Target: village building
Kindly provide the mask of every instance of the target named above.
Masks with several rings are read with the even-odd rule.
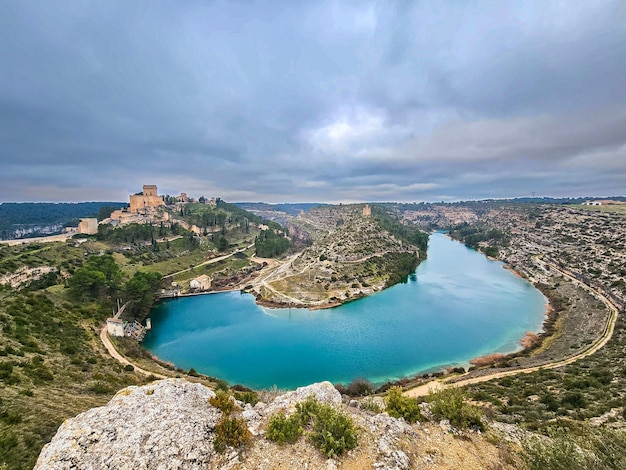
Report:
[[[191,200],[186,193],[181,193],[180,195],[175,198],[177,203],[187,203],[191,202]]]
[[[125,336],[124,327],[124,323],[122,319],[116,318],[107,318],[107,330],[108,334],[112,336],[121,337]]]
[[[78,229],[78,233],[83,234],[93,235],[98,233],[98,222],[97,218],[82,218],[79,222]]]
[[[595,199],[597,200],[588,200],[583,203],[583,205],[592,206],[614,205],[621,205],[626,204],[626,203],[621,201],[615,200],[611,200],[607,199],[601,200]]]
[[[200,291],[204,291],[209,290],[211,286],[211,282],[212,282],[210,277],[206,275],[202,275],[196,278],[195,278],[190,281],[190,290]]]

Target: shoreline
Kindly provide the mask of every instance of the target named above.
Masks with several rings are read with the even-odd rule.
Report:
[[[502,268],[508,271],[514,275],[515,276],[521,279],[527,280],[526,277],[525,277],[508,263],[504,262],[502,266]],[[489,258],[495,261],[500,261],[500,260]]]
[[[485,255],[490,260],[503,262],[502,267],[518,278],[530,283],[536,289],[540,291],[545,299],[543,321],[537,331],[527,331],[519,338],[514,343],[519,346],[514,350],[506,353],[492,352],[470,358],[465,361],[452,363],[426,368],[402,377],[383,382],[381,386],[397,383],[410,383],[422,380],[427,376],[432,377],[451,376],[456,374],[455,369],[463,368],[467,371],[483,368],[496,362],[510,360],[520,356],[530,356],[533,350],[539,349],[546,339],[557,333],[556,331],[550,331],[555,319],[551,317],[554,311],[549,299],[537,286],[533,285],[530,281],[507,262],[493,259]],[[265,300],[255,296],[255,304],[261,307],[272,309],[294,309],[320,310],[331,309],[368,296],[379,291],[374,292],[340,301],[324,303],[316,305],[308,305],[290,302],[283,303]],[[237,291],[254,295],[254,293],[246,291],[242,286],[230,289],[180,294],[176,296],[158,298],[161,300],[169,298],[187,297]],[[493,358],[492,362],[478,365],[473,363],[488,358]],[[164,363],[158,356],[154,356],[157,364]],[[444,232],[444,236],[453,241],[457,241]]]
[[[293,303],[281,303],[268,300],[259,299],[255,299],[256,304],[262,307],[273,309],[288,309],[295,308],[299,309],[316,310],[321,310],[328,309],[340,306],[345,302],[338,302],[328,303],[316,305],[308,305]],[[249,293],[253,296],[255,294]]]

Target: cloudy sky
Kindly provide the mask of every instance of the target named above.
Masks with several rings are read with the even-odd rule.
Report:
[[[341,1],[35,1],[6,0],[0,3],[0,201],[42,201],[125,200],[145,183],[158,185],[160,193],[219,196],[229,201],[295,202],[300,201],[434,201],[539,195],[566,196],[626,194],[626,2],[615,0],[553,0]]]

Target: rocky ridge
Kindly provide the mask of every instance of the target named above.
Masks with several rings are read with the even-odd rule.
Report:
[[[52,469],[286,469],[300,468],[351,469],[372,468],[376,469],[449,468],[512,468],[500,461],[499,451],[479,434],[471,433],[458,440],[448,423],[411,425],[382,413],[375,414],[359,409],[356,402],[345,405],[339,392],[328,382],[318,383],[277,396],[268,404],[260,402],[253,406],[238,402],[240,414],[254,437],[243,452],[231,449],[220,455],[213,450],[214,428],[223,413],[208,402],[216,394],[205,386],[180,379],[166,379],[143,386],[134,386],[123,389],[105,406],[89,410],[63,423],[50,443],[44,447],[35,466],[35,470]],[[351,417],[358,429],[359,446],[337,460],[327,459],[303,437],[294,445],[279,446],[263,437],[269,417],[280,411],[290,414],[295,410],[295,405],[312,394],[317,400],[340,408]]]
[[[307,237],[312,244],[295,256],[267,268],[251,283],[250,289],[261,303],[305,307],[326,307],[371,294],[399,281],[402,276],[417,266],[421,255],[418,247],[400,239],[381,227],[374,217],[363,214],[363,205],[330,206],[313,209],[293,219],[290,224],[290,233]]]

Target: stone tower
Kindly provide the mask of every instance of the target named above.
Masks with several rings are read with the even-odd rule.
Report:
[[[156,197],[157,195],[157,186],[155,185],[143,185],[143,195],[145,196],[152,197]]]
[[[132,213],[136,213],[161,206],[165,205],[165,203],[162,196],[158,196],[157,191],[157,185],[143,185],[143,192],[140,194],[130,195],[130,207],[129,211]]]
[[[370,217],[371,215],[371,207],[367,204],[366,203],[362,210],[362,213],[363,217]]]

